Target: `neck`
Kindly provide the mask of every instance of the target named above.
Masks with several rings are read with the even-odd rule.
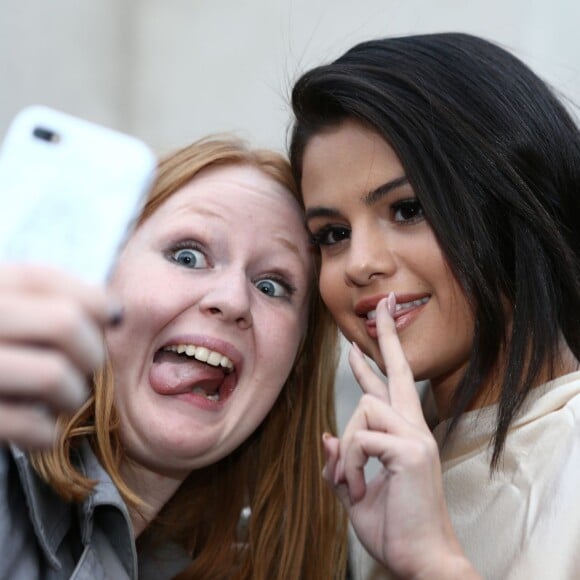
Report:
[[[455,369],[453,373],[436,379],[431,379],[431,385],[439,420],[446,420],[452,416],[452,407],[451,403],[453,395],[467,368],[467,363],[462,368]],[[573,372],[580,369],[580,363],[563,339],[553,367],[547,361],[543,366],[534,382],[533,387],[539,386],[548,381]],[[469,411],[478,409],[495,404],[499,401],[501,394],[500,386],[503,373],[498,372],[493,374],[482,384],[473,400],[467,409]],[[499,368],[504,368],[502,363]]]
[[[145,530],[181,485],[183,478],[177,478],[159,474],[131,461],[125,461],[120,468],[124,480],[130,488],[142,501],[143,505],[138,508],[128,508],[136,539]]]

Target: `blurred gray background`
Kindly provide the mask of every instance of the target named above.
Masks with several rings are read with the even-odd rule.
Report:
[[[4,133],[10,118],[23,106],[39,102],[136,135],[162,152],[210,132],[234,130],[260,144],[284,149],[289,118],[287,102],[290,86],[298,74],[313,65],[334,58],[355,42],[375,36],[449,30],[473,32],[499,42],[516,53],[541,74],[574,98],[580,91],[580,2],[571,0],[302,0],[0,0],[0,134]]]
[[[121,0],[0,0],[0,137],[4,133],[13,115],[27,104],[44,104],[143,138],[159,155],[212,132],[231,131],[257,144],[285,151],[290,120],[288,101],[293,79],[311,66],[333,58],[358,41],[373,37],[437,31],[463,31],[481,35],[510,49],[572,101],[580,102],[580,2],[576,0]],[[344,425],[359,395],[343,360],[338,387],[340,425]]]

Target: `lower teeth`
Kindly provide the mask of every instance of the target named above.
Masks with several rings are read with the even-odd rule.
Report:
[[[219,392],[217,392],[213,394],[209,394],[201,388],[199,387],[195,387],[192,389],[192,393],[202,395],[206,398],[212,401],[219,401],[220,397]]]

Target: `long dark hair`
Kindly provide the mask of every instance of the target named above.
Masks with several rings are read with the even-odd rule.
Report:
[[[553,373],[562,334],[577,359],[580,355],[580,133],[575,122],[546,84],[510,52],[480,38],[455,32],[375,40],[359,44],[332,63],[308,71],[296,83],[291,97],[295,119],[289,152],[297,183],[301,184],[303,152],[311,136],[350,117],[377,131],[395,150],[453,272],[462,287],[475,313],[475,336],[468,368],[454,395],[448,435],[479,392],[483,381],[496,381],[500,395],[491,467],[497,466],[510,424],[546,364]],[[506,299],[512,307],[509,317],[505,313]]]

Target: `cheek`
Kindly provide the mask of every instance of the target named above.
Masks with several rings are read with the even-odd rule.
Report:
[[[268,326],[269,331],[261,336],[261,362],[264,366],[263,371],[274,377],[270,379],[272,384],[280,383],[280,387],[284,383],[294,364],[302,338],[306,329],[306,320],[304,320],[304,314],[308,305],[303,305],[303,312],[295,312],[290,316],[274,321]]]
[[[131,330],[130,322],[125,320],[120,328],[115,329],[106,333],[105,340],[109,358],[116,384],[127,384],[131,373],[131,368],[130,361],[136,361],[137,354],[135,337],[138,333]]]
[[[335,318],[340,312],[341,306],[348,297],[344,287],[341,281],[341,275],[337,268],[326,265],[321,268],[319,279],[319,288],[322,299]]]
[[[441,289],[438,294],[442,305],[442,313],[443,317],[447,322],[447,328],[450,336],[454,337],[457,344],[462,345],[464,349],[470,349],[472,345],[475,326],[475,320],[473,312],[462,288],[449,269],[446,268],[441,284]]]
[[[122,325],[106,331],[105,339],[110,361],[112,365],[116,378],[123,382],[132,377],[140,366],[147,362],[148,358],[153,356],[152,350],[155,339],[162,328],[173,315],[167,300],[163,301],[155,300],[156,293],[150,290],[133,285],[131,293],[117,293],[121,300],[124,308]]]

